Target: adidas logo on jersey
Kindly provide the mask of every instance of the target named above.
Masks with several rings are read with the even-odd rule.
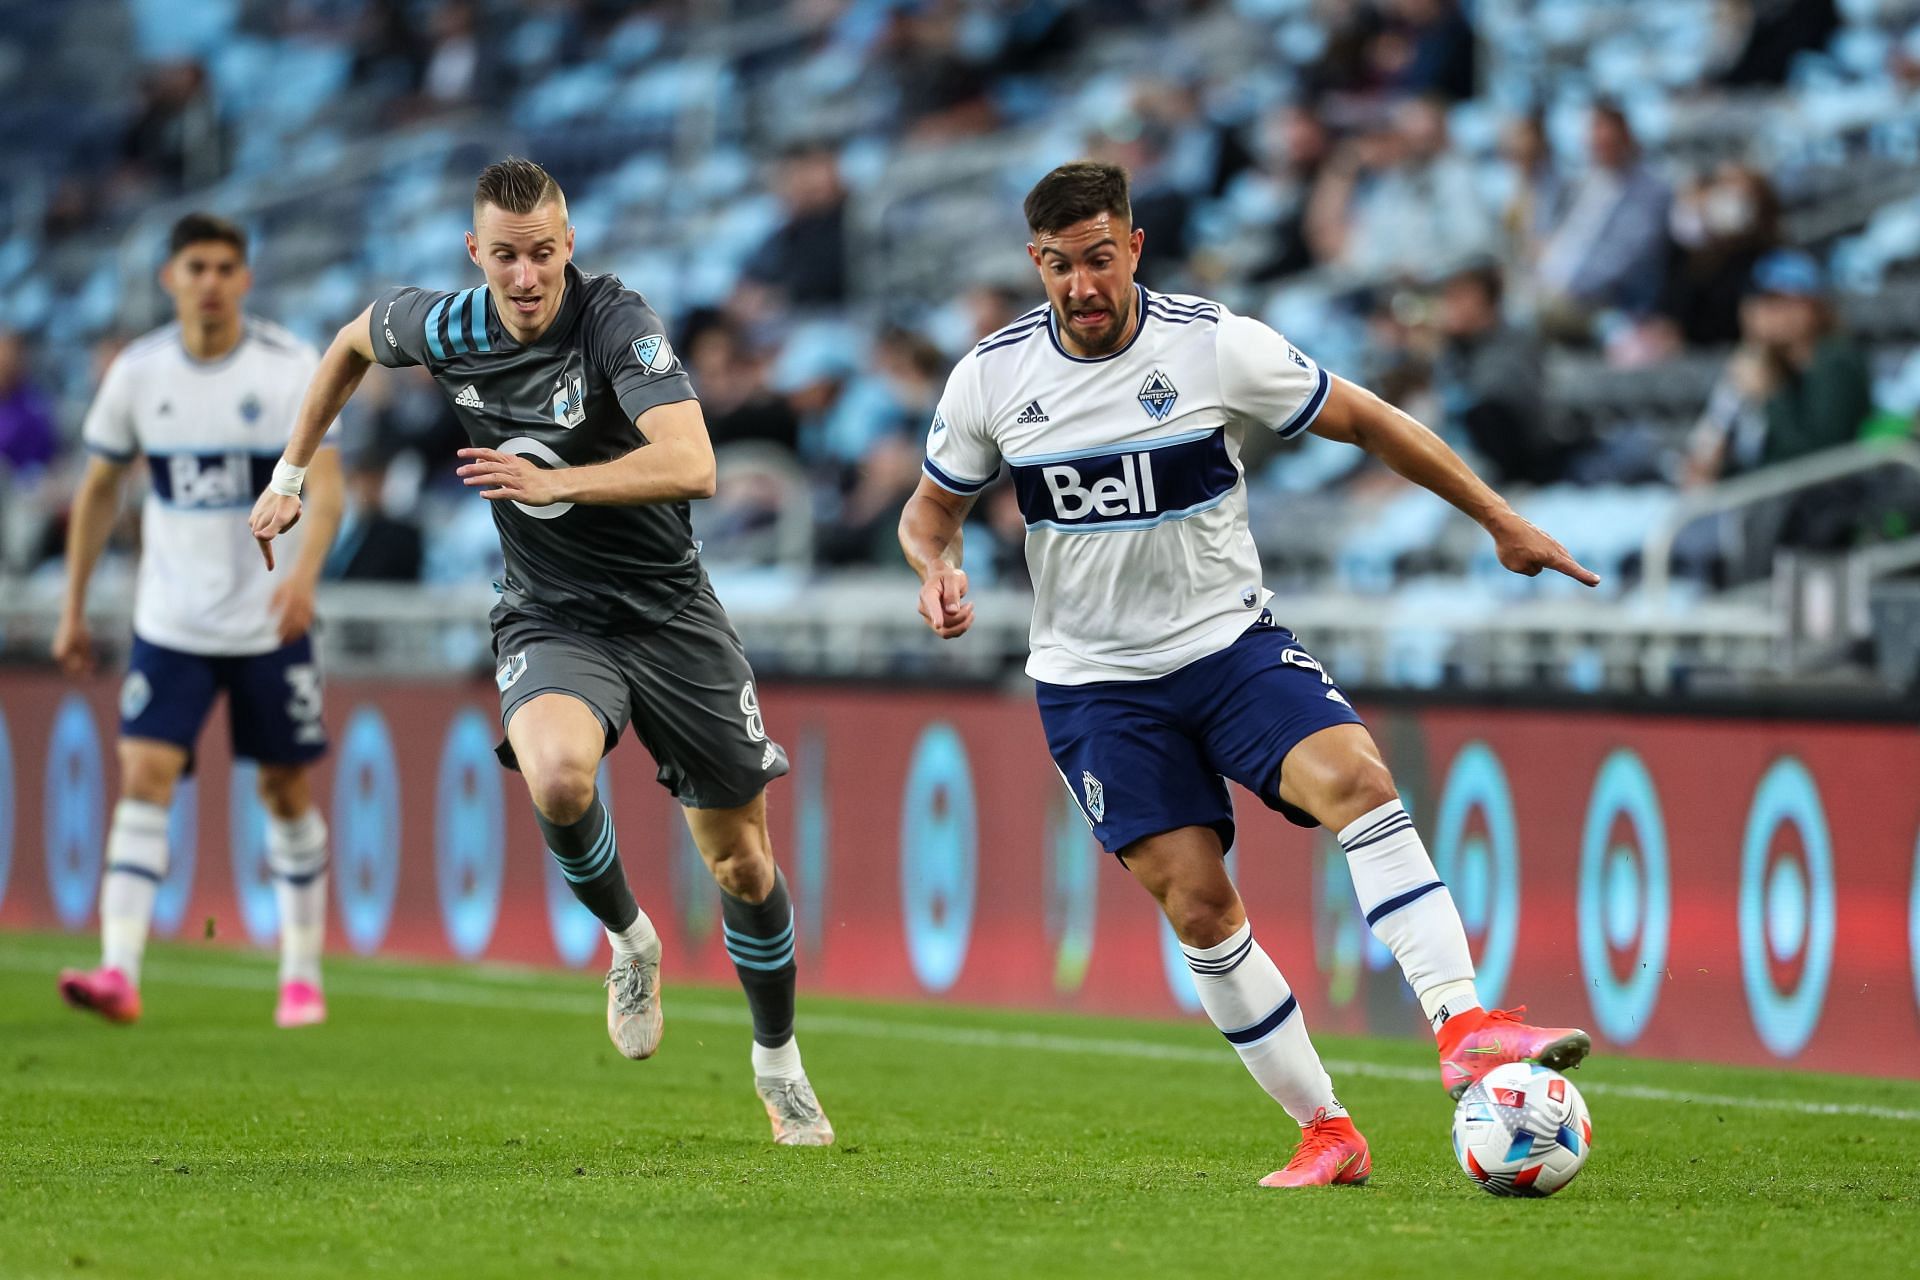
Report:
[[[485,404],[477,392],[473,384],[468,384],[458,394],[455,398],[454,403],[459,406],[477,410],[485,408]]]
[[[1016,424],[1021,425],[1048,423],[1050,419],[1036,399],[1032,401],[1024,408],[1016,419]]]

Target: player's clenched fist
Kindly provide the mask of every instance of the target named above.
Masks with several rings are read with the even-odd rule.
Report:
[[[271,544],[273,539],[293,527],[300,518],[302,510],[299,498],[268,490],[262,493],[252,510],[249,521],[251,530],[259,545],[269,571],[275,566]]]
[[[968,630],[974,617],[974,605],[964,599],[967,589],[967,576],[964,571],[947,565],[943,561],[937,563],[926,579],[919,594],[919,611],[936,634],[944,639],[957,638]]]

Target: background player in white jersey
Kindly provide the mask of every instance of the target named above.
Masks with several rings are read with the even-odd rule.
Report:
[[[301,393],[318,360],[313,350],[285,330],[241,311],[251,283],[245,235],[229,221],[195,212],[175,224],[160,280],[174,302],[177,321],[132,343],[109,368],[83,427],[91,455],[70,516],[65,602],[52,653],[70,674],[91,669],[94,651],[84,612],[88,583],[114,523],[123,482],[137,455],[145,458],[151,483],[142,511],[142,546],[129,668],[121,694],[120,798],[113,812],[100,902],[103,954],[98,970],[62,972],[58,989],[69,1003],[123,1023],[140,1016],[140,968],[157,890],[168,865],[168,807],[217,693],[226,691],[234,756],[256,761],[281,930],[279,1026],[309,1025],[325,1020],[320,971],[326,904],[327,829],[311,797],[310,768],[326,751],[320,680],[311,645],[315,585],[340,517],[342,490],[334,449],[322,450],[312,511],[291,573],[276,585],[260,575],[247,511],[288,438]]]
[[[1443,1085],[1455,1095],[1493,1066],[1523,1058],[1569,1068],[1589,1052],[1590,1038],[1578,1029],[1529,1027],[1513,1012],[1482,1009],[1465,932],[1366,729],[1330,676],[1267,611],[1259,557],[1249,532],[1239,444],[1247,430],[1316,434],[1359,446],[1483,524],[1505,568],[1530,576],[1546,568],[1597,584],[1557,541],[1520,517],[1428,429],[1363,389],[1327,373],[1267,326],[1199,297],[1156,295],[1133,282],[1145,235],[1131,226],[1127,174],[1111,164],[1075,163],[1050,172],[1026,198],[1030,253],[1049,302],[982,342],[954,369],[929,434],[925,473],[900,522],[902,549],[923,580],[918,607],[938,636],[955,639],[972,625],[960,530],[975,497],[1007,463],[1027,527],[1026,550],[1035,590],[1030,664],[1050,753],[1096,836],[1158,900],[1183,947],[1204,1007],[1259,1082],[1304,1130],[1294,1157],[1262,1185],[1292,1186],[1363,1183],[1371,1170],[1368,1148],[1335,1096],[1286,980],[1256,941],[1223,857],[1235,834],[1227,778],[1299,824],[1338,831],[1368,923],[1399,961],[1439,1040]]]

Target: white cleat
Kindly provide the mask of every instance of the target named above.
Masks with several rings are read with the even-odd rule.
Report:
[[[805,1075],[795,1078],[756,1077],[755,1087],[771,1121],[774,1140],[778,1145],[801,1146],[828,1146],[834,1141],[834,1129],[820,1106]]]
[[[617,954],[604,982],[608,990],[607,1025],[609,1036],[622,1055],[633,1060],[644,1060],[657,1052],[663,1033],[663,1013],[659,987],[661,945],[657,938],[640,955],[628,957]]]

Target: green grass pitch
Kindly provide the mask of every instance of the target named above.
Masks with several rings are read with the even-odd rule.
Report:
[[[667,1040],[655,1061],[628,1064],[606,1043],[594,977],[334,960],[330,970],[331,1024],[289,1033],[271,1027],[271,961],[248,954],[178,945],[159,947],[148,966],[144,1023],[115,1029],[59,1007],[52,986],[58,964],[91,961],[91,939],[0,936],[0,1276],[622,1276],[700,1277],[1189,1276],[1913,1276],[1920,1242],[1920,1084],[1600,1059],[1574,1075],[1594,1111],[1596,1155],[1573,1187],[1549,1201],[1496,1201],[1455,1168],[1446,1136],[1451,1109],[1422,1043],[1325,1038],[1320,1046],[1374,1151],[1375,1175],[1367,1187],[1278,1193],[1254,1185],[1291,1150],[1289,1127],[1207,1026],[805,998],[799,1025],[810,1073],[840,1135],[831,1150],[776,1149],[751,1089],[744,1007],[735,990],[667,986]]]

